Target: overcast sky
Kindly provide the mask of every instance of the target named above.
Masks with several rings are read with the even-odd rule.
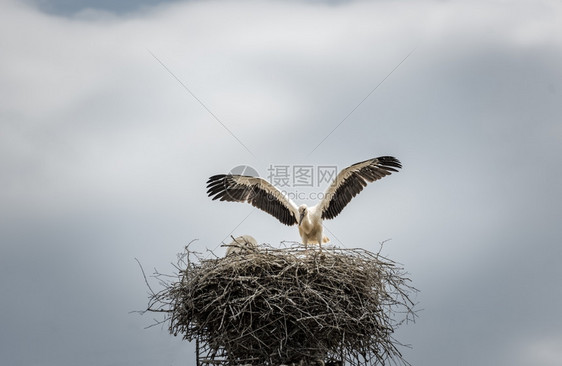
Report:
[[[247,205],[212,201],[205,194],[206,178],[245,164],[266,176],[271,166],[345,166],[380,155],[394,155],[402,161],[404,170],[367,187],[336,219],[325,223],[334,245],[378,250],[380,242],[389,239],[382,253],[404,265],[418,290],[419,320],[401,327],[396,337],[413,348],[401,350],[412,365],[562,365],[562,265],[562,2],[554,0],[488,1],[139,1],[113,2],[46,0],[4,0],[0,6],[0,355],[2,365],[194,365],[194,346],[168,334],[165,327],[144,328],[153,323],[152,317],[128,313],[146,307],[147,293],[135,257],[150,271],[171,272],[176,253],[195,238],[198,250],[210,249],[222,256],[220,243],[231,235],[252,234],[258,241],[278,245],[283,240],[299,240],[298,231]],[[291,187],[293,192],[322,192],[326,184],[310,188]]]

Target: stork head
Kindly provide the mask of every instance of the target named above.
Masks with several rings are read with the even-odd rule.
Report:
[[[300,226],[305,216],[307,215],[308,209],[307,205],[303,204],[304,205],[300,205],[298,209],[299,213],[299,218],[298,225]]]

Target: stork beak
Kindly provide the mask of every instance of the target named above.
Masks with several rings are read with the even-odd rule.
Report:
[[[302,222],[305,215],[304,212],[300,214],[300,216],[298,224],[300,226]]]

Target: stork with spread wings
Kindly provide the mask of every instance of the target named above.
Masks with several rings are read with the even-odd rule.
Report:
[[[335,218],[351,200],[369,183],[378,180],[399,170],[402,166],[399,160],[390,156],[382,156],[354,164],[342,170],[326,191],[322,200],[317,205],[309,207],[305,204],[298,206],[278,189],[263,178],[240,175],[225,174],[212,176],[207,183],[207,194],[214,200],[237,202],[247,202],[277,218],[282,223],[289,226],[298,224],[299,233],[305,246],[310,243],[320,245],[328,240],[323,234],[322,220]]]

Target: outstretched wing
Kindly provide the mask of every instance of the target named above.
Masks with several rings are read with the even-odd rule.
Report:
[[[399,160],[390,156],[383,156],[357,163],[341,171],[333,182],[326,191],[323,199],[317,207],[322,214],[322,219],[331,219],[337,216],[350,201],[354,197],[369,183],[380,179],[394,172],[397,172],[402,166]]]
[[[275,187],[264,179],[256,177],[226,174],[211,176],[207,182],[207,193],[213,200],[220,199],[221,201],[242,202],[247,202],[277,218],[280,222],[286,225],[293,225],[297,223],[298,211],[296,204]]]

